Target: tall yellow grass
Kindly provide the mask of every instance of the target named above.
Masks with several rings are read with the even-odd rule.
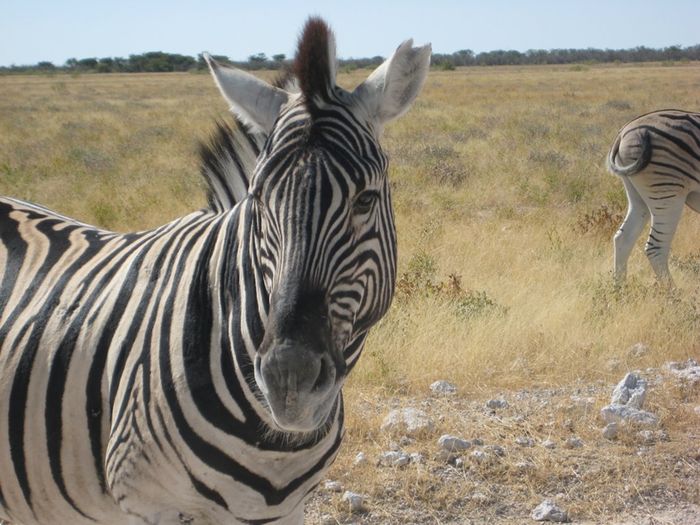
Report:
[[[699,65],[677,65],[474,68],[432,73],[414,110],[387,129],[384,143],[392,159],[390,174],[396,209],[402,279],[413,282],[411,291],[400,292],[390,313],[373,332],[349,388],[418,391],[437,378],[451,379],[467,390],[614,377],[625,367],[628,346],[641,340],[653,348],[640,365],[649,366],[698,354],[700,250],[700,219],[688,211],[674,241],[672,269],[680,290],[670,293],[656,287],[641,249],[634,251],[630,266],[630,285],[616,290],[611,283],[612,235],[626,203],[621,184],[604,170],[604,156],[618,128],[638,114],[665,107],[700,109]],[[196,143],[206,138],[212,122],[227,110],[207,75],[175,74],[168,75],[0,76],[0,192],[37,202],[85,221],[121,231],[149,228],[204,205],[197,173]],[[368,71],[341,74],[340,83],[349,87],[359,82]],[[448,291],[450,279],[460,281],[460,291]]]

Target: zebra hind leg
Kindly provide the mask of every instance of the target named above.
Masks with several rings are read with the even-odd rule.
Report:
[[[651,209],[652,216],[650,232],[645,249],[646,254],[658,280],[669,287],[674,286],[668,267],[668,260],[672,241],[682,215],[685,196],[665,201],[663,207]]]
[[[627,177],[622,177],[628,199],[628,210],[624,220],[614,237],[614,278],[616,283],[620,283],[624,282],[626,276],[628,259],[636,241],[639,237],[645,225],[649,218],[650,214],[647,206],[637,190]]]

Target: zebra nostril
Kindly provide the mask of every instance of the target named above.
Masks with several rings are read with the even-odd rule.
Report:
[[[311,391],[314,392],[325,389],[329,382],[330,378],[330,372],[329,367],[325,358],[321,358],[319,370],[317,377]]]

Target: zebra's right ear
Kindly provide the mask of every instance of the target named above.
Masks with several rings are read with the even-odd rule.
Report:
[[[242,70],[220,64],[213,59],[207,52],[202,54],[218,87],[223,96],[229,104],[232,112],[245,123],[266,134],[270,132],[282,106],[288,101],[289,95],[283,90],[275,87]]]

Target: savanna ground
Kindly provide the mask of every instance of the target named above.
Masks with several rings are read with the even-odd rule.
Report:
[[[661,369],[664,363],[700,356],[700,217],[687,211],[673,243],[671,270],[679,288],[671,293],[656,286],[640,243],[631,258],[628,285],[619,289],[611,286],[612,236],[626,209],[623,185],[604,170],[604,158],[618,128],[636,115],[660,108],[700,109],[700,64],[630,66],[494,67],[431,72],[425,89],[412,111],[387,128],[383,143],[391,158],[390,170],[399,238],[400,274],[394,307],[372,334],[346,389],[347,434],[342,452],[328,476],[351,490],[369,495],[368,512],[351,516],[337,494],[321,491],[310,501],[310,523],[527,523],[531,509],[545,497],[556,499],[578,523],[695,523],[700,496],[700,417],[693,408],[700,403],[700,389],[669,380],[651,384],[646,408],[659,415],[666,438],[648,446],[629,430],[614,442],[601,438],[598,411],[609,399],[613,385],[629,370]],[[206,139],[214,119],[223,117],[226,107],[208,76],[193,74],[131,75],[0,76],[0,193],[33,201],[99,226],[123,231],[150,228],[205,205],[197,172],[196,141]],[[436,431],[400,445],[407,451],[423,453],[426,463],[399,469],[375,466],[374,459],[399,438],[380,432],[381,419],[393,407],[425,408],[436,420]],[[505,447],[505,457],[455,468],[435,459],[439,434],[450,433]],[[438,378],[456,383],[458,395],[446,398],[431,397],[428,386]],[[513,445],[518,435],[555,441],[555,450]],[[508,399],[511,407],[491,414],[483,402],[497,395]],[[340,73],[340,84],[355,86],[369,71]],[[585,447],[565,450],[562,442],[573,435],[582,438]],[[651,351],[637,358],[628,349],[636,342],[647,344]],[[356,468],[352,460],[362,450],[370,464]]]

